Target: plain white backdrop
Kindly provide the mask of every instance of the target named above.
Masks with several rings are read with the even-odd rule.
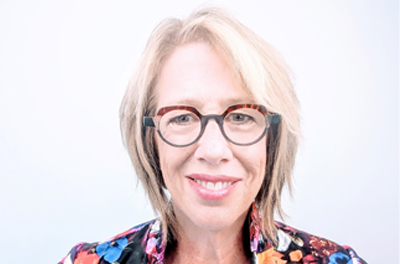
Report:
[[[202,3],[227,7],[245,24],[277,48],[284,56],[296,74],[296,89],[301,102],[304,139],[299,152],[294,175],[294,200],[286,192],[283,198],[289,224],[299,229],[351,246],[370,263],[399,263],[399,53],[399,5],[397,1],[332,1],[182,1],[49,1],[0,0],[0,241],[1,263],[57,263],[75,243],[82,241],[92,242],[106,239],[135,225],[155,217],[140,185],[136,187],[135,174],[120,138],[118,110],[128,79],[151,31],[160,20],[168,16],[183,17]]]

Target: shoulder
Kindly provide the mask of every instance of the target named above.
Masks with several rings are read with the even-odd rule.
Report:
[[[154,226],[160,222],[156,219],[151,221],[138,225],[103,242],[87,243],[83,242],[79,243],[72,248],[66,257],[61,260],[58,264],[70,264],[74,263],[87,264],[108,263],[112,263],[120,259],[129,259],[134,262],[129,263],[146,263],[147,256],[146,255],[146,246],[149,234]],[[102,261],[104,258],[105,262]],[[133,258],[135,258],[135,262]]]
[[[278,222],[275,222],[277,229],[277,236],[278,244],[258,254],[260,259],[264,258],[274,258],[277,260],[299,263],[322,263],[339,264],[343,263],[362,264],[367,264],[364,260],[360,258],[352,248],[348,246],[342,246],[330,240],[317,236],[308,233],[294,228]]]

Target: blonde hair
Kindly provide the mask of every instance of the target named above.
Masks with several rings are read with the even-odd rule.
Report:
[[[179,47],[189,43],[206,43],[210,45],[226,59],[237,81],[256,103],[265,105],[269,111],[281,115],[281,120],[278,131],[269,130],[266,149],[267,153],[266,176],[255,202],[263,217],[258,220],[264,235],[276,242],[274,218],[275,209],[283,220],[284,215],[281,205],[281,193],[286,182],[291,192],[291,175],[295,160],[298,143],[301,133],[299,121],[299,104],[293,88],[291,71],[278,52],[265,41],[223,9],[206,7],[196,10],[185,19],[170,18],[164,20],[155,28],[150,37],[134,74],[128,86],[120,108],[120,122],[123,141],[128,151],[137,175],[146,191],[155,212],[160,214],[163,225],[165,243],[169,232],[175,235],[178,226],[173,212],[171,208],[159,164],[159,160],[154,137],[154,130],[143,127],[143,116],[155,116],[156,97],[155,88],[158,77],[165,62],[173,53]]]

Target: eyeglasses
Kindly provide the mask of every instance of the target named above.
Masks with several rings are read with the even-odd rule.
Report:
[[[184,147],[193,144],[200,139],[208,122],[212,119],[216,121],[224,137],[230,142],[237,145],[246,146],[254,144],[263,138],[269,128],[271,119],[276,115],[280,119],[279,115],[269,113],[264,105],[252,104],[239,104],[228,107],[222,115],[202,115],[196,108],[188,106],[170,106],[161,108],[155,117],[149,117],[147,116],[143,118],[144,126],[149,127],[155,127],[160,137],[168,144],[177,147]]]

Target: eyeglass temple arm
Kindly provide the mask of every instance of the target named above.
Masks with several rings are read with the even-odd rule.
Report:
[[[272,113],[268,113],[268,120],[270,125],[276,125],[280,123],[281,121],[281,116],[278,114]]]
[[[145,117],[147,116],[143,117],[143,125],[146,127],[155,127],[155,125],[152,117]]]
[[[268,119],[270,126],[270,127],[272,130],[273,138],[276,139],[277,137],[280,124],[281,120],[281,116],[279,114],[269,113],[268,115]]]

